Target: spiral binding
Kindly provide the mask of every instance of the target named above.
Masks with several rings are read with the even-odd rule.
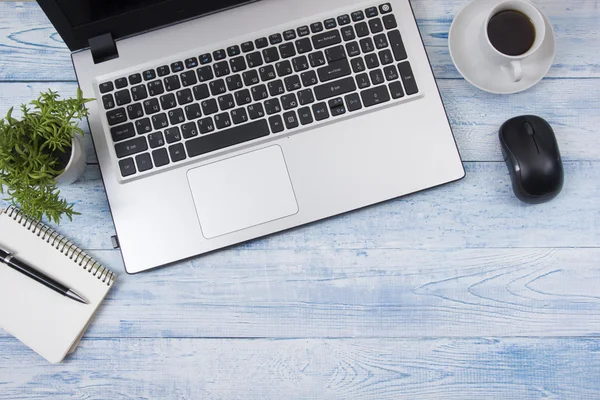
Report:
[[[41,222],[26,215],[20,210],[14,206],[10,206],[3,212],[27,229],[54,247],[85,270],[103,282],[110,286],[116,278],[114,274],[100,264],[69,240]]]

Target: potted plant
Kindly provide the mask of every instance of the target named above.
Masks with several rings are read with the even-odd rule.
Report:
[[[59,99],[59,95],[51,90],[41,94],[37,100],[30,101],[31,109],[26,105],[21,105],[22,116],[20,120],[12,117],[13,107],[9,110],[5,118],[0,121],[0,193],[7,194],[10,201],[28,215],[39,220],[45,216],[51,221],[59,222],[64,215],[71,220],[75,212],[72,205],[60,196],[58,185],[72,183],[82,176],[86,165],[86,159],[81,140],[83,132],[77,123],[89,114],[84,104],[92,100],[82,98],[82,92],[78,88],[76,98]]]

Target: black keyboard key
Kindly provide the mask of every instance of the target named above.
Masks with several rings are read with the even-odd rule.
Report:
[[[142,79],[141,74],[137,73],[138,74],[133,74],[128,77],[129,81],[130,84],[133,85],[138,84],[142,82]]]
[[[310,25],[311,31],[313,34],[321,32],[324,29],[322,23],[320,22],[315,22]]]
[[[331,114],[333,116],[338,116],[342,115],[346,113],[346,109],[342,99],[340,98],[336,98],[338,99],[333,99],[329,101],[329,105]]]
[[[297,27],[297,32],[299,37],[302,37],[307,36],[310,34],[309,27],[307,26],[302,26],[298,28]]]
[[[299,54],[303,54],[312,51],[312,46],[311,42],[309,38],[302,38],[304,39],[300,39],[295,42],[297,50]]]
[[[287,76],[293,72],[291,64],[288,60],[283,60],[285,61],[277,62],[275,66],[279,77]]]
[[[194,99],[194,97],[191,90],[189,89],[183,89],[185,90],[181,90],[176,93],[177,97],[178,104],[181,105],[185,105],[191,103]]]
[[[152,129],[151,125],[150,120],[149,118],[144,118],[135,122],[136,128],[137,133],[141,135],[144,134],[149,133]]]
[[[398,30],[388,31],[388,38],[396,61],[401,61],[407,58],[407,54],[399,31]]]
[[[173,73],[175,73],[180,72],[184,70],[184,63],[180,61],[178,61],[171,64],[171,69]]]
[[[200,107],[200,105],[195,103],[187,106],[184,109],[187,120],[193,120],[201,117],[202,115]]]
[[[148,150],[148,145],[145,136],[138,136],[137,138],[115,144],[115,148],[116,154],[118,158],[121,158],[129,156]]]
[[[245,109],[244,108],[240,108],[231,111],[231,118],[233,122],[235,125],[249,121],[248,120],[248,115]]]
[[[181,84],[178,75],[174,75],[166,78],[164,78],[164,82],[166,90],[169,91],[177,90],[181,88]]]
[[[111,91],[114,90],[114,86],[112,82],[105,82],[101,84],[100,83],[99,88],[101,93],[106,93]]]
[[[268,83],[269,92],[272,97],[278,96],[284,93],[285,93],[284,85],[282,81],[280,80],[276,80]]]
[[[109,111],[106,113],[109,126],[113,126],[119,124],[126,121],[127,119],[125,108],[120,108],[113,110]]]
[[[225,76],[229,74],[230,72],[229,65],[227,61],[223,61],[213,64],[214,74],[217,77]]]
[[[391,93],[392,98],[395,99],[401,98],[404,96],[404,92],[402,86],[402,84],[398,81],[394,81],[389,84],[389,89]]]
[[[164,110],[168,110],[177,106],[177,102],[174,94],[170,93],[160,97],[161,105],[162,109]]]
[[[292,60],[293,67],[295,72],[300,72],[308,69],[309,68],[308,59],[304,56],[300,56],[295,58]]]
[[[377,54],[373,53],[369,54],[368,54],[364,57],[365,59],[366,66],[370,69],[372,69],[377,67],[381,64],[379,64],[379,60]]]
[[[148,99],[143,102],[144,110],[147,115],[153,114],[158,112],[161,110],[158,99],[154,98],[150,98],[152,99]]]
[[[249,41],[248,41],[241,44],[241,48],[242,52],[246,53],[254,50],[254,46],[253,42]]]
[[[193,88],[194,98],[198,101],[202,100],[209,97],[209,92],[208,85],[206,84],[200,84],[202,85],[198,85]]]
[[[142,106],[140,103],[136,103],[127,106],[127,110],[128,116],[130,120],[134,120],[140,118],[144,116],[144,112],[143,111]]]
[[[243,79],[246,86],[251,86],[259,83],[260,81],[258,74],[255,70],[249,70],[251,71],[247,71],[242,74]],[[274,69],[273,72],[274,74]]]
[[[189,156],[193,157],[211,152],[269,135],[270,133],[267,121],[263,119],[259,120],[225,130],[212,135],[204,136],[189,140],[185,143]]]
[[[174,110],[170,110],[168,113],[169,121],[171,125],[176,125],[185,122],[184,111],[180,108]]]
[[[353,21],[355,22],[362,21],[365,17],[364,18],[364,13],[361,11],[356,11],[351,14],[351,16]]]
[[[209,63],[212,62],[212,57],[210,53],[206,53],[199,56],[199,58],[200,64],[204,65]]]
[[[242,80],[240,75],[238,74],[239,75],[234,75],[230,76],[225,79],[227,87],[229,91],[234,91],[242,88],[243,86]]]
[[[298,110],[298,116],[299,122],[303,125],[307,125],[313,122],[314,122],[312,115],[312,114],[309,107],[303,107]]]
[[[128,84],[127,78],[123,77],[115,80],[115,86],[118,90],[119,89],[126,87]]]
[[[122,177],[126,177],[134,174],[138,171],[136,171],[135,164],[133,158],[128,158],[119,161],[119,166],[121,173]]]
[[[214,99],[208,99],[201,102],[202,110],[204,114],[205,115],[209,115],[218,112],[218,105],[216,100]]]
[[[167,143],[171,144],[176,142],[181,141],[181,135],[179,127],[171,127],[173,128],[166,129],[164,132],[165,138],[167,142]]]
[[[367,53],[372,52],[375,50],[373,42],[371,38],[364,38],[360,40],[360,45],[363,52],[363,53]]]
[[[314,117],[316,121],[320,121],[326,119],[330,117],[327,105],[323,102],[312,105],[312,109]]]
[[[214,123],[211,117],[207,117],[198,121],[198,126],[201,134],[205,134],[214,131],[215,128]]]
[[[314,102],[314,97],[313,93],[311,89],[304,89],[306,90],[302,90],[297,93],[298,100],[300,105],[303,105],[310,104]]]
[[[212,68],[209,66],[205,66],[197,69],[197,73],[199,81],[202,82],[208,81],[212,79],[213,79],[214,75],[213,76]]]
[[[378,33],[383,31],[383,26],[380,18],[375,18],[370,20],[369,19],[369,24],[371,32],[374,34]]]
[[[272,65],[268,65],[260,68],[259,67],[259,71],[262,81],[268,81],[276,78],[276,73],[274,68]]]
[[[396,67],[393,65],[391,65],[384,68],[384,74],[387,80],[388,81],[392,81],[397,80],[399,76]]]
[[[346,50],[349,57],[354,57],[361,54],[360,48],[358,42],[354,41],[346,44]]]
[[[345,41],[347,41],[354,40],[356,36],[354,30],[352,26],[346,26],[341,29],[341,33],[344,40]]]
[[[164,87],[162,81],[158,80],[150,82],[147,85],[149,95],[153,97],[160,95],[164,93]]]
[[[219,79],[210,82],[209,85],[211,92],[212,95],[215,96],[225,93],[227,91],[226,87],[225,82],[223,79]]]
[[[170,157],[173,162],[183,161],[186,157],[185,150],[183,144],[179,143],[173,145],[169,147],[169,151]]]
[[[249,106],[248,107],[248,112],[251,120],[255,120],[255,119],[264,117],[265,116],[265,112],[263,107],[261,103],[257,103]]]
[[[370,85],[370,81],[369,77],[367,73],[363,73],[356,75],[356,82],[359,89],[364,89],[369,87]]]
[[[325,64],[325,57],[322,51],[316,51],[318,52],[311,53],[309,56],[310,63],[313,68],[315,68],[321,66]]]
[[[215,61],[218,61],[226,58],[226,54],[225,50],[221,49],[220,49],[213,52],[213,57]]]
[[[154,70],[152,69],[148,70],[147,70],[142,73],[143,76],[145,81],[148,81],[156,78],[156,74]]]
[[[399,75],[402,79],[404,86],[407,95],[411,95],[418,92],[418,88],[410,63],[408,61],[398,64]]]
[[[161,114],[156,114],[151,117],[152,122],[154,130],[160,130],[166,128],[168,125],[168,121],[167,117],[165,113],[159,113]]]
[[[102,95],[102,100],[104,108],[107,110],[111,109],[115,107],[115,104],[114,99],[112,94],[107,94],[103,96]]]
[[[235,102],[233,96],[233,95],[229,93],[219,97],[218,100],[220,108],[222,111],[230,109],[234,107],[235,106]]]
[[[281,103],[284,110],[287,110],[298,107],[298,102],[296,97],[294,93],[290,93],[290,94],[283,95],[281,98]]]
[[[378,49],[382,49],[388,47],[388,43],[387,38],[385,34],[379,34],[374,37],[375,47]]]
[[[350,17],[348,14],[347,14],[337,17],[338,24],[340,25],[340,26],[349,24],[351,22]]]
[[[292,57],[296,55],[296,51],[293,43],[284,43],[279,46],[279,51],[283,59]]]
[[[370,18],[374,17],[378,15],[378,12],[377,7],[370,7],[365,10],[366,17]]]
[[[193,57],[189,58],[184,61],[186,68],[190,69],[193,68],[197,67],[199,65],[198,60],[196,57]]]
[[[298,118],[295,112],[296,111],[289,111],[283,114],[283,118],[285,125],[287,129],[291,129],[295,128],[299,126]]]
[[[389,30],[392,29],[397,28],[397,22],[394,15],[392,14],[391,14],[383,17],[383,23],[385,28]]]
[[[230,127],[232,123],[228,113],[222,113],[214,116],[215,125],[218,129],[222,129]]]
[[[377,85],[381,84],[385,82],[385,78],[383,73],[380,69],[377,69],[370,71],[370,75],[373,85]]]
[[[135,86],[131,88],[131,93],[133,101],[139,101],[144,99],[148,97],[148,94],[145,85],[141,84],[142,85]]]
[[[119,91],[115,92],[115,97],[116,105],[119,106],[127,104],[131,102],[131,98],[130,93],[128,89],[126,89]]]
[[[248,89],[245,89],[235,92],[235,97],[237,105],[240,106],[247,104],[249,104],[252,100],[250,93]]]
[[[284,129],[284,127],[282,119],[280,115],[275,115],[269,118],[269,123],[271,130],[274,134],[282,132]]]
[[[381,13],[382,14],[388,13],[392,11],[392,8],[390,3],[386,3],[379,6],[379,10]]]
[[[255,41],[256,48],[260,49],[268,46],[268,40],[264,37],[257,39]]]
[[[386,86],[385,85],[381,85],[376,87],[362,91],[361,94],[362,101],[365,107],[369,107],[378,104],[386,102],[390,100],[390,96]]]
[[[339,30],[335,29],[337,30],[328,31],[312,37],[312,42],[314,49],[319,49],[333,45],[341,43],[342,39]]]
[[[269,36],[269,41],[271,45],[275,45],[281,43],[283,40],[281,34],[277,33],[278,34],[273,34]]]
[[[326,29],[332,29],[337,27],[337,24],[335,19],[333,18],[331,18],[324,21],[325,30]]]
[[[278,98],[274,98],[268,100],[264,102],[265,109],[267,114],[270,115],[275,114],[281,112],[281,106]]]
[[[158,76],[161,77],[170,74],[170,69],[168,65],[164,65],[157,68],[157,70]]]
[[[328,66],[322,67],[317,70],[319,78],[321,82],[325,82],[345,76],[351,74],[350,66],[347,59],[343,59],[329,64]]]
[[[165,143],[163,136],[161,132],[156,132],[148,135],[148,140],[150,147],[151,148],[155,148],[163,146]]]
[[[390,64],[394,62],[393,56],[390,50],[388,49],[386,49],[380,52],[379,53],[379,57],[382,65],[386,65]]]
[[[362,108],[362,105],[358,93],[352,93],[345,96],[346,105],[349,112],[358,110]]]
[[[127,123],[127,124],[114,127],[110,129],[111,135],[114,142],[118,142],[135,136],[136,134],[134,130],[134,126],[133,123]]]
[[[296,37],[296,32],[293,30],[288,30],[283,33],[283,35],[285,40],[287,41],[294,40]]]
[[[336,46],[326,49],[325,52],[327,60],[330,63],[346,58],[346,52],[345,54],[344,46],[340,45]]]
[[[257,67],[263,64],[262,56],[261,56],[260,52],[254,52],[252,53],[251,53],[246,56],[247,62],[248,67],[252,68]]]
[[[254,86],[251,90],[254,101],[259,101],[264,99],[268,97],[267,89],[265,85],[261,84],[262,85]]]
[[[247,68],[245,60],[243,56],[239,56],[230,60],[231,71],[234,73],[240,72],[246,69]]]
[[[189,86],[194,85],[197,83],[197,79],[196,74],[194,71],[186,71],[180,75],[181,79],[181,82],[184,87],[188,87]]]
[[[162,148],[160,149],[154,150],[152,153],[153,160],[156,167],[160,167],[169,164],[169,159],[168,154],[166,149]]]
[[[196,123],[192,122],[191,122],[181,125],[181,132],[184,139],[188,139],[193,137],[198,136],[198,129]]]
[[[351,62],[352,68],[355,73],[359,73],[364,71],[366,70],[366,66],[363,59],[359,57],[359,58],[352,59]]]
[[[369,29],[367,23],[363,22],[361,22],[355,25],[356,35],[359,37],[364,37],[369,35]]]
[[[262,52],[264,60],[266,63],[270,63],[278,61],[280,59],[279,54],[276,47],[269,47],[271,48],[264,49]]]
[[[301,85],[300,79],[297,75],[293,75],[284,79],[285,85],[287,90],[289,91],[293,91],[298,90],[302,88],[302,83]]]
[[[241,51],[239,46],[238,45],[234,45],[227,48],[227,53],[229,57],[235,57],[241,54]]]
[[[317,86],[314,89],[315,96],[317,100],[321,100],[342,95],[356,90],[356,85],[352,77],[348,77],[341,79],[325,84]]]

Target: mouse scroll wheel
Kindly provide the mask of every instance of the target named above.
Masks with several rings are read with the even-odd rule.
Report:
[[[532,126],[529,122],[524,122],[524,126],[526,131],[529,136],[533,136],[535,132]]]

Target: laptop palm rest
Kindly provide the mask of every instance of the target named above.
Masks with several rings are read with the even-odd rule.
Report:
[[[282,151],[279,146],[273,146],[188,170],[187,177],[204,237],[210,239],[289,216],[298,213],[298,207]]]

